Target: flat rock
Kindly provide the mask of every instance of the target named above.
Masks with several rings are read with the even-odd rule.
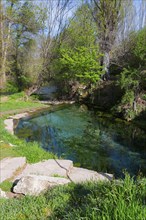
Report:
[[[19,179],[24,176],[31,175],[39,175],[50,176],[54,176],[67,177],[67,174],[72,170],[73,166],[73,162],[70,160],[64,160],[54,159],[50,159],[45,161],[44,161],[33,164],[27,164],[26,168],[23,171],[20,175],[15,178],[15,179]]]
[[[49,189],[50,188],[55,187],[53,186],[68,184],[70,181],[68,179],[56,177],[41,176],[33,175],[28,175],[30,176],[25,176],[21,178],[13,188],[13,192],[15,193],[27,195],[38,195],[42,192]]]
[[[13,158],[6,158],[0,161],[0,183],[14,176],[14,173],[20,168],[24,167],[24,166],[26,163],[26,158],[24,157],[17,157]]]
[[[0,198],[8,198],[5,192],[0,189]]]
[[[102,180],[106,181],[105,180],[107,181],[112,179],[113,178],[112,174],[96,173],[98,172],[82,168],[73,167],[73,168],[70,173],[69,176],[71,180],[75,183],[81,183],[87,181],[104,181]]]

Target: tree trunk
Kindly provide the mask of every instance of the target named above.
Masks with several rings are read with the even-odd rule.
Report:
[[[104,68],[104,73],[102,77],[103,80],[109,80],[109,76],[110,78],[109,73],[109,67],[110,61],[109,52],[104,52],[103,60],[102,64]]]
[[[11,26],[10,20],[9,22],[8,20],[9,24],[8,22],[8,27],[5,26],[5,21],[3,9],[2,1],[0,1],[0,10],[1,14],[0,21],[0,28],[1,32],[0,33],[1,47],[1,51],[0,64],[1,62],[0,68],[1,66],[0,71],[0,78],[1,76],[0,87],[3,88],[4,88],[6,84],[6,72],[7,60],[8,50],[10,42]]]

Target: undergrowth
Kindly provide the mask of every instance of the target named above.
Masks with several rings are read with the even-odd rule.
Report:
[[[52,220],[145,220],[146,212],[146,179],[138,179],[134,181],[127,173],[125,179],[120,181],[106,182],[89,182],[82,184],[76,184],[72,183],[67,186],[60,186],[48,191],[43,195],[36,197],[27,196],[20,199],[1,200],[1,206],[0,211],[1,215],[1,219],[10,220],[20,219],[39,220],[51,219]]]

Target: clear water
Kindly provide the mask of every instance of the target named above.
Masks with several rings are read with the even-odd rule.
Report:
[[[44,150],[53,152],[60,157],[73,160],[75,165],[90,169],[96,170],[99,172],[106,172],[113,173],[117,177],[122,177],[124,169],[126,170],[132,175],[136,175],[142,172],[146,176],[146,133],[142,130],[135,126],[118,121],[112,118],[102,117],[81,107],[75,105],[71,105],[57,109],[53,111],[44,112],[28,120],[21,120],[16,128],[15,132],[20,138],[24,138],[28,141],[38,141]]]

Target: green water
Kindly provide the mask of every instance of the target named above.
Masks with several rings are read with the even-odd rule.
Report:
[[[84,108],[74,105],[59,108],[54,111],[43,112],[40,114],[28,120],[21,120],[15,132],[20,138],[24,138],[28,141],[38,141],[43,148],[47,151],[52,151],[60,157],[73,160],[75,165],[90,169],[96,170],[99,172],[106,172],[113,173],[117,177],[122,176],[125,169],[132,175],[136,175],[140,173],[146,174],[146,133],[142,130],[132,125],[124,123],[110,117],[101,117],[100,114],[94,112],[88,111]]]

